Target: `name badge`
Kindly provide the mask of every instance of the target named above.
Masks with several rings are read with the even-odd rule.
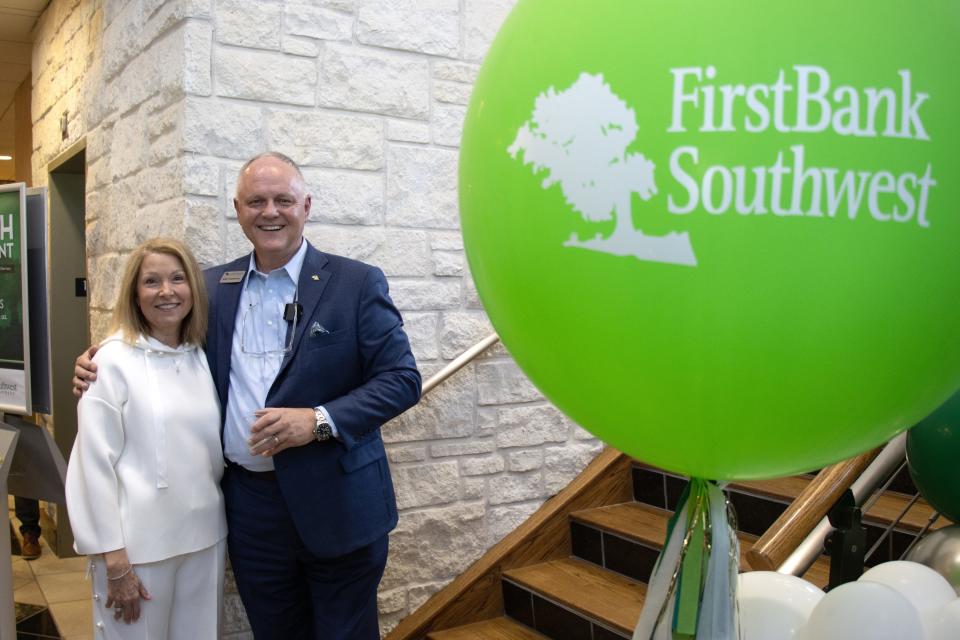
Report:
[[[238,283],[242,281],[247,271],[227,271],[220,277],[219,283],[224,284],[229,284]]]

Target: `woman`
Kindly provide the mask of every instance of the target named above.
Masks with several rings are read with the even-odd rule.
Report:
[[[226,523],[219,483],[224,467],[220,439],[220,413],[213,383],[201,345],[206,331],[206,295],[199,267],[187,247],[177,240],[161,238],[147,241],[132,252],[127,263],[113,317],[113,334],[104,341],[96,354],[98,377],[78,403],[79,429],[67,470],[66,497],[77,552],[90,555],[93,575],[94,622],[98,638],[217,638],[221,614]]]

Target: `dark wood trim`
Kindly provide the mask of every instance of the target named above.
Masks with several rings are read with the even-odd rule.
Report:
[[[569,514],[580,509],[629,501],[632,495],[631,458],[608,446],[565,489],[545,502],[534,514],[481,557],[461,574],[395,627],[385,640],[421,640],[427,633],[496,617],[502,614],[503,606],[500,579],[503,572],[509,569],[570,556],[570,539]]]
[[[820,471],[816,476],[746,554],[749,565],[755,570],[775,571],[827,514],[832,507],[880,452],[880,448],[835,464]]]

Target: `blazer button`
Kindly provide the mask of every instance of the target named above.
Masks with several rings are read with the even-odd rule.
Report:
[[[93,597],[94,601],[100,601],[100,595],[96,593],[94,593]]]

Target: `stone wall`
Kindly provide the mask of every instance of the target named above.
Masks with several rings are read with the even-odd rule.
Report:
[[[482,57],[514,0],[173,0],[54,0],[42,21],[34,64],[35,177],[40,184],[46,163],[66,146],[52,126],[65,108],[71,116],[70,140],[86,135],[88,164],[87,239],[93,332],[101,338],[115,294],[115,276],[127,251],[143,238],[162,232],[186,238],[204,264],[214,264],[250,251],[230,206],[238,168],[250,155],[270,148],[288,154],[301,164],[315,201],[305,234],[320,249],[375,263],[385,270],[425,378],[492,331],[472,282],[464,254],[457,209],[457,149],[469,95]],[[384,429],[400,508],[400,524],[391,539],[391,555],[380,593],[381,621],[385,631],[420,605],[572,479],[599,450],[600,444],[543,399],[501,346],[494,347]],[[248,637],[235,591],[227,599],[229,637]]]

